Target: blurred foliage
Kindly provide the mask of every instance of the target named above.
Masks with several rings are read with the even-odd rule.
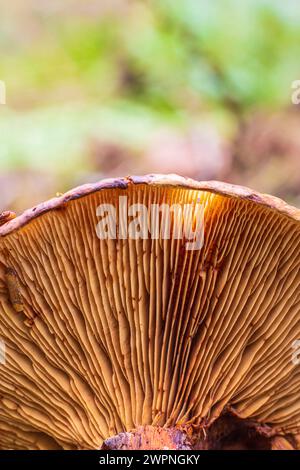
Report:
[[[55,176],[59,190],[64,190],[68,185],[86,180],[88,174],[109,174],[93,156],[91,141],[112,142],[126,149],[133,157],[126,166],[134,174],[137,160],[139,170],[143,171],[143,158],[157,133],[166,128],[181,133],[204,122],[212,123],[231,150],[234,159],[227,174],[217,173],[211,176],[227,178],[237,182],[255,184],[243,155],[249,155],[247,149],[241,153],[235,145],[242,140],[240,134],[257,113],[278,113],[290,106],[291,82],[299,77],[300,13],[299,2],[291,0],[226,0],[215,2],[208,0],[156,0],[150,1],[128,0],[94,1],[68,0],[64,1],[13,0],[8,4],[2,5],[0,32],[0,77],[7,84],[7,107],[0,107],[0,171],[7,172],[17,170],[49,171]],[[299,193],[298,189],[286,189],[284,180],[275,186],[259,181],[259,189],[273,190],[295,201]],[[202,177],[201,162],[195,176]],[[160,171],[157,161],[151,171]],[[271,144],[267,152],[273,152]],[[284,174],[289,176],[290,168]]]

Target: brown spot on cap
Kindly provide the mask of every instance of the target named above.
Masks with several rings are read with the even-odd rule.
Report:
[[[1,213],[0,214],[0,226],[5,224],[16,217],[16,214],[13,212],[9,211],[5,211]]]

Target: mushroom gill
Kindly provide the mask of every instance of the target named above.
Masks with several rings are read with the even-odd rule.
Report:
[[[231,448],[237,440],[237,448],[300,448],[300,366],[292,361],[293,343],[300,339],[300,211],[273,197],[261,195],[246,188],[215,182],[198,182],[172,175],[103,180],[95,185],[85,185],[40,205],[16,218],[9,217],[0,228],[0,339],[5,345],[5,360],[0,366],[0,449],[42,449],[46,448],[81,449],[99,448],[108,439],[120,433],[153,429],[182,430],[195,448]],[[127,196],[127,205],[143,204],[148,208],[152,204],[200,204],[204,212],[204,245],[198,250],[186,250],[186,239],[172,236],[184,220],[171,214],[171,238],[143,239],[120,238],[118,230],[114,239],[99,239],[96,232],[98,222],[97,209],[102,203],[117,206],[120,196]],[[196,208],[192,215],[195,225],[197,217]]]

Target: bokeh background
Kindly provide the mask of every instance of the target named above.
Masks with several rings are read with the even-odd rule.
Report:
[[[300,106],[291,104],[292,82],[300,78],[300,5],[298,0],[221,0],[216,2],[209,0],[12,0],[1,3],[0,36],[0,79],[6,82],[8,104],[0,106],[0,210],[9,209],[20,211],[73,186],[105,177],[152,172],[174,172],[199,179],[218,179],[252,187],[260,191],[275,194],[300,207]]]

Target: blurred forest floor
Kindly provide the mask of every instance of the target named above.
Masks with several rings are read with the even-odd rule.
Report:
[[[219,2],[191,0],[159,0],[155,1],[121,0],[67,0],[63,2],[56,0],[13,0],[1,6],[0,43],[0,79],[6,82],[7,106],[0,105],[0,210],[9,209],[20,211],[73,186],[105,177],[133,174],[174,172],[198,179],[218,179],[247,186],[281,197],[300,207],[300,106],[291,105],[292,82],[300,78],[299,46],[300,42],[300,9],[297,1],[255,0],[226,0]]]

